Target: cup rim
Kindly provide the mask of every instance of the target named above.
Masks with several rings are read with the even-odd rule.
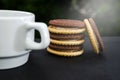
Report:
[[[35,17],[35,15],[33,13],[25,11],[13,10],[0,10],[0,19],[13,19],[24,18]],[[5,13],[7,14],[2,14],[1,16],[1,13]],[[8,15],[8,13],[9,13],[9,14]]]

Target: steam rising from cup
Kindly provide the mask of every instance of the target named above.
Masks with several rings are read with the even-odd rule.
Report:
[[[78,14],[77,15],[73,15],[73,14],[70,16],[75,17],[80,19],[89,18],[91,17],[95,19],[96,24],[97,24],[100,31],[103,35],[111,36],[112,34],[112,36],[116,35],[114,36],[120,35],[120,21],[119,23],[120,19],[119,17],[120,9],[120,1],[118,0],[72,0],[71,5],[71,7],[73,10],[74,11]]]
[[[110,6],[112,5],[112,1],[114,0],[72,0],[72,5],[75,10],[81,14],[85,15],[86,16],[94,18],[100,13],[105,13],[103,12],[108,11],[114,6]]]

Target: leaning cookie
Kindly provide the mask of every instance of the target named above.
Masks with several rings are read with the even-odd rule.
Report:
[[[96,34],[96,36],[99,46],[100,51],[104,51],[104,44],[100,34],[96,25],[93,19],[91,18],[89,18],[89,21],[93,29],[95,34]]]
[[[88,19],[90,20],[86,19],[84,21],[85,25],[86,23],[86,27],[89,37],[90,41],[93,47],[95,53],[99,54],[100,52],[104,50],[104,45],[101,37],[100,36],[99,32],[96,25],[95,24],[92,18]]]
[[[61,56],[65,56],[69,57],[81,55],[84,51],[83,49],[78,51],[61,51],[52,49],[48,47],[47,50],[49,52],[53,54]]]

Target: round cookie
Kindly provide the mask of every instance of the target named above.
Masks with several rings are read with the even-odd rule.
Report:
[[[89,21],[91,25],[96,36],[97,40],[99,44],[99,47],[101,51],[104,51],[104,44],[100,34],[96,25],[93,19],[91,18],[89,18]]]
[[[56,55],[63,56],[67,56],[69,57],[72,56],[70,57],[75,56],[81,55],[84,51],[83,49],[78,51],[60,51],[52,49],[48,47],[47,50],[49,52]]]
[[[84,19],[84,24],[85,22],[87,30],[89,37],[90,41],[93,47],[95,53],[99,54],[101,50],[102,52],[104,49],[104,45],[101,37],[98,30],[96,25],[93,19],[91,17],[88,21],[88,19]]]
[[[84,24],[85,22],[86,26],[89,38],[93,47],[94,51],[94,52],[98,54],[99,53],[99,49],[97,40],[93,30],[88,20],[89,19],[84,19]]]

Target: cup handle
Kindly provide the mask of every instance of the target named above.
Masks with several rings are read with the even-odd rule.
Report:
[[[50,38],[48,29],[46,24],[45,23],[37,22],[27,22],[26,24],[27,30],[26,28],[27,32],[27,34],[30,30],[34,29],[38,30],[39,34],[40,32],[41,38],[41,42],[39,43],[34,41],[29,37],[26,38],[26,43],[25,41],[26,45],[26,49],[30,49],[35,50],[42,49],[46,48],[49,44],[50,42]]]

